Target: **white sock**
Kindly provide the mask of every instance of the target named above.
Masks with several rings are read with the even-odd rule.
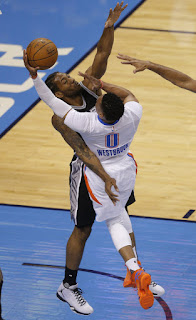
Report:
[[[139,269],[140,269],[139,264],[138,266],[137,260],[136,258],[132,258],[128,260],[127,260],[125,264],[126,264],[127,268],[131,271],[135,271]]]

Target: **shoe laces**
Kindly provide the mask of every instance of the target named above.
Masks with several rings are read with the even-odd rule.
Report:
[[[79,304],[82,306],[86,303],[86,301],[83,297],[82,295],[83,291],[79,288],[77,288],[73,290],[73,292]]]

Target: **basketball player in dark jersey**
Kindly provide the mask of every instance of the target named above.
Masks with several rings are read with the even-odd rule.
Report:
[[[97,170],[92,162],[92,154],[80,136],[75,132],[65,126],[59,127],[57,119],[54,115],[52,121],[54,127],[60,132],[64,139],[76,152],[70,165],[70,189],[71,215],[75,223],[75,227],[67,243],[66,252],[66,262],[65,277],[61,285],[58,290],[57,295],[60,299],[68,303],[72,311],[81,314],[91,314],[93,309],[82,296],[76,282],[77,273],[82,257],[86,241],[90,235],[93,222],[95,218],[95,214],[92,203],[89,197],[84,180],[83,173],[83,164],[80,159],[84,151],[87,158],[89,157],[89,166],[93,171]],[[58,72],[52,74],[46,79],[46,83],[51,90],[56,96],[69,104],[79,112],[93,112],[96,101],[99,95],[101,95],[101,90],[97,91],[93,90],[91,82],[85,79],[80,84],[67,74]],[[109,15],[104,28],[103,33],[97,45],[97,51],[92,66],[88,68],[87,73],[99,79],[103,76],[106,70],[108,58],[112,49],[114,38],[114,24],[119,18],[121,13],[128,5],[123,6],[123,2],[117,4],[114,10],[110,9]],[[109,189],[108,194],[114,202],[117,200],[115,196]],[[115,181],[111,181],[110,188],[113,183]],[[101,178],[100,171],[98,173]]]

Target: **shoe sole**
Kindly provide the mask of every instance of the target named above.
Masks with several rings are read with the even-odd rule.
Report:
[[[149,290],[149,286],[151,282],[151,276],[148,274],[146,274],[142,276],[139,282],[138,294],[139,296],[140,305],[141,305],[143,309],[148,309],[152,306],[154,302],[154,298],[153,293]]]
[[[60,296],[58,292],[56,294],[57,298],[64,302],[68,304],[72,312],[73,312],[80,315],[89,315],[93,313],[87,313],[89,314],[83,313],[82,313],[78,311],[65,300]]]

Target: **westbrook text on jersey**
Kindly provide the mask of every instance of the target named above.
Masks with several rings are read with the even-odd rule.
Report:
[[[121,153],[129,147],[129,145],[127,144],[124,145],[118,148],[111,150],[103,150],[97,149],[97,152],[99,156],[115,156]]]

